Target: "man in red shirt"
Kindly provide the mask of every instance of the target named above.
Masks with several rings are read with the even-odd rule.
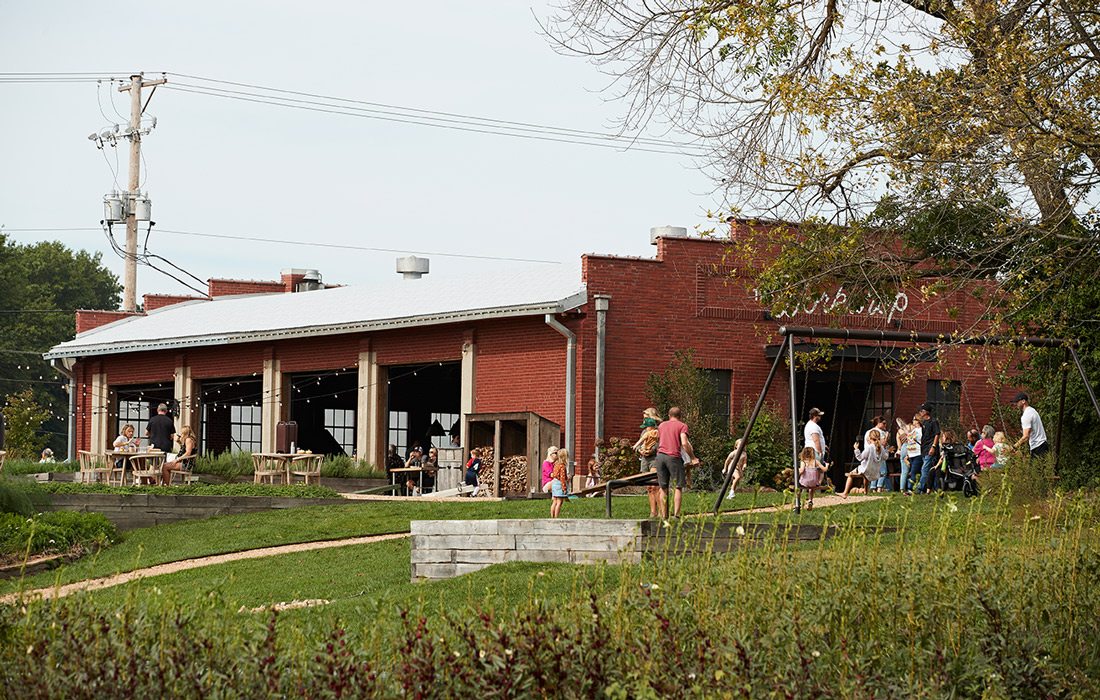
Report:
[[[686,454],[692,465],[699,465],[699,460],[695,455],[688,437],[688,426],[680,420],[681,410],[677,407],[671,407],[669,411],[669,419],[658,425],[659,441],[656,468],[658,477],[660,510],[662,518],[668,520],[668,492],[670,481],[674,483],[673,506],[673,517],[679,517],[681,508],[682,490],[685,479],[685,465],[682,454]]]

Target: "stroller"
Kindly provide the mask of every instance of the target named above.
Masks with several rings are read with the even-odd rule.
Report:
[[[977,475],[980,471],[975,455],[963,444],[944,446],[945,465],[946,471],[944,475],[944,490],[953,491],[962,491],[964,497],[973,497],[979,494]]]

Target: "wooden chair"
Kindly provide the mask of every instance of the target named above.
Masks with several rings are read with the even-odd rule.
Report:
[[[173,485],[178,477],[181,483],[185,485],[193,483],[199,479],[193,472],[195,462],[198,456],[196,453],[191,455],[180,457],[172,462],[172,469],[169,473],[169,485]]]
[[[6,455],[6,451],[4,451],[0,450],[0,473],[2,473]]]
[[[78,479],[79,483],[96,483],[102,481],[109,484],[113,468],[108,466],[105,455],[86,451],[78,451],[78,462],[79,466]]]
[[[137,453],[129,457],[135,486],[142,485],[155,485],[160,481],[161,469],[166,459],[166,454],[162,452],[147,452],[145,453]]]
[[[283,484],[287,483],[287,470],[285,462],[267,455],[253,453],[252,458],[254,469],[254,483],[259,484],[264,482],[264,480],[271,484]]]
[[[293,483],[295,477],[302,477],[304,485],[308,485],[311,478],[315,479],[315,483],[320,484],[321,469],[324,458],[324,454],[307,454],[294,457],[291,461],[288,476],[288,482]]]

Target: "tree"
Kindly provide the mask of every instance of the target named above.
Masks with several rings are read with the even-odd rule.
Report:
[[[631,6],[611,0],[569,0],[548,28],[561,47],[590,57],[612,76],[627,104],[624,129],[659,119],[696,136],[712,150],[709,165],[726,192],[731,210],[801,222],[800,230],[781,239],[783,254],[762,265],[773,303],[782,308],[810,282],[841,280],[859,304],[871,269],[878,291],[885,282],[900,286],[918,275],[943,274],[956,281],[993,280],[988,306],[1013,320],[1030,318],[1029,307],[1070,280],[1096,276],[1100,232],[1085,220],[1100,168],[1100,18],[1092,0],[861,0],[843,5],[835,0],[717,0],[713,2],[666,0]],[[764,240],[746,242],[747,253],[756,253],[753,243],[775,246],[775,235],[768,229]]]
[[[9,395],[3,410],[6,427],[6,450],[11,456],[26,459],[30,459],[38,455],[47,443],[48,438],[42,431],[42,426],[51,416],[50,412],[37,402],[33,390],[27,389],[18,393]]]
[[[114,309],[119,305],[121,290],[117,278],[101,264],[100,255],[71,250],[58,242],[42,242],[28,245],[16,244],[0,233],[0,278],[5,282],[0,288],[0,392],[13,395],[30,389],[36,402],[47,408],[50,416],[42,428],[49,436],[49,445],[60,453],[64,453],[66,416],[68,408],[67,381],[41,358],[41,354],[57,343],[73,338],[75,333],[74,310],[82,308]]]

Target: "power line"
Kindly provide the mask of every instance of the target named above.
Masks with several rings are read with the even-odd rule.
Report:
[[[391,110],[416,113],[430,119],[446,117],[467,122],[478,122],[498,125],[504,128],[523,127],[540,131],[558,132],[587,138],[610,139],[629,142],[677,148],[694,148],[692,144],[666,139],[639,136],[621,135],[528,122],[500,119],[384,103],[270,87],[249,83],[222,80],[172,72],[170,75],[206,82],[241,87],[268,92],[312,98],[355,105],[364,105],[374,109],[366,111]],[[254,93],[202,86],[188,85],[177,81],[170,84],[243,95],[259,96]],[[288,98],[278,98],[288,101],[312,104],[324,104],[313,100],[292,100]]]
[[[542,264],[561,264],[561,261],[510,257],[428,251],[405,249],[372,247],[309,241],[300,241],[247,236],[242,236],[164,229],[157,227],[156,232],[177,235],[289,245],[351,250],[370,252],[401,253],[428,256],[511,262],[520,262]],[[8,232],[17,233],[37,233],[103,231],[97,227],[44,227],[42,228],[0,228],[0,233]]]

